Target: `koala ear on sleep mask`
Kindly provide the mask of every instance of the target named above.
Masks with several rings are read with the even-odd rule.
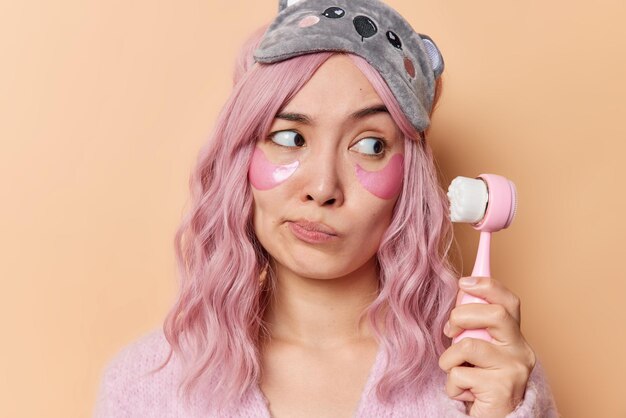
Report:
[[[361,56],[378,71],[386,82],[408,119],[419,132],[423,132],[430,124],[429,116],[434,98],[436,80],[444,70],[443,57],[432,39],[425,35],[416,33],[408,22],[395,10],[378,0],[279,0],[279,13],[268,28],[254,54],[255,62],[268,64],[288,59],[300,55],[321,51],[345,51]]]

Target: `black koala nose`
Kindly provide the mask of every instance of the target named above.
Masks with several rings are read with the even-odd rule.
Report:
[[[358,34],[363,38],[369,38],[377,33],[377,28],[375,24],[369,17],[360,15],[354,18],[353,21],[354,26]]]

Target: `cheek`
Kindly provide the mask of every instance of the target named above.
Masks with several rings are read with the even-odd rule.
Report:
[[[400,192],[403,179],[403,155],[399,154],[395,154],[384,168],[378,171],[367,171],[363,169],[357,164],[356,167],[356,176],[365,189],[376,196],[382,199],[392,199]]]
[[[312,15],[310,15],[305,17],[299,21],[298,26],[301,28],[312,26],[316,24],[320,21],[319,17]]]
[[[248,173],[248,178],[250,182],[256,189],[263,190],[267,190],[277,186],[290,177],[295,171],[299,165],[299,161],[295,161],[292,163],[285,165],[276,165],[271,163],[260,148],[256,147],[252,158]]]

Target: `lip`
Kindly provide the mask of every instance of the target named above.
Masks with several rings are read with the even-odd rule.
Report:
[[[287,221],[289,228],[296,237],[308,243],[322,243],[337,238],[337,232],[329,226],[322,223],[314,222],[303,219],[299,219],[301,220]]]

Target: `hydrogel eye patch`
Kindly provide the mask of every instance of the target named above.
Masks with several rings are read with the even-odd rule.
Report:
[[[403,170],[404,158],[402,154],[394,154],[384,169],[377,171],[365,171],[360,165],[356,164],[356,176],[365,189],[376,196],[382,199],[392,199],[400,192],[403,181]]]
[[[390,199],[396,196],[401,189],[403,180],[403,169],[404,157],[400,154],[395,154],[384,168],[378,171],[369,171],[365,170],[358,164],[355,165],[355,173],[358,180],[363,187],[374,195],[382,199]],[[259,147],[255,147],[248,173],[248,177],[251,184],[258,190],[268,190],[274,188],[288,179],[296,170],[300,164],[298,160],[285,165],[279,165],[271,163]]]
[[[267,190],[277,186],[289,178],[296,170],[300,164],[297,160],[291,163],[284,165],[277,165],[270,162],[267,158],[262,150],[257,146],[252,157],[250,166],[248,172],[248,177],[250,182],[256,189],[263,190]]]

